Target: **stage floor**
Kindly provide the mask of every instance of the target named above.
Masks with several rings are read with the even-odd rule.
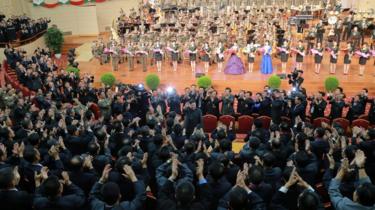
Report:
[[[126,62],[119,65],[119,71],[112,71],[110,63],[102,65],[100,65],[98,60],[94,59],[88,62],[80,62],[79,67],[82,73],[89,73],[95,76],[95,85],[100,87],[100,76],[104,73],[111,72],[115,75],[117,80],[124,83],[136,84],[143,83],[147,74],[152,73],[156,73],[161,78],[161,83],[164,87],[169,86],[175,87],[181,94],[184,88],[192,84],[196,84],[195,74],[191,72],[190,64],[187,60],[178,65],[178,69],[175,73],[172,68],[171,63],[167,60],[163,62],[162,72],[157,72],[155,65],[148,67],[148,72],[143,72],[141,64],[135,64],[135,71],[129,71]],[[259,66],[262,58],[258,55],[254,67],[254,73],[247,72],[242,75],[227,75],[222,72],[218,72],[216,64],[211,65],[207,75],[210,76],[213,82],[213,87],[222,93],[226,87],[230,87],[235,93],[241,90],[249,90],[253,92],[261,91],[266,84],[270,75],[264,75],[260,73]],[[353,59],[349,75],[343,75],[343,55],[339,59],[335,76],[340,80],[340,86],[344,87],[344,92],[349,96],[353,96],[363,88],[368,88],[370,95],[375,95],[375,79],[374,75],[375,71],[374,60],[372,57],[367,63],[364,77],[359,75],[358,57]],[[309,55],[305,59],[303,67],[305,81],[303,85],[307,90],[309,95],[317,91],[324,91],[324,81],[329,75],[329,58],[327,54],[323,59],[320,75],[314,72],[313,56]],[[273,61],[274,73],[281,73],[281,64],[278,58],[273,57]],[[294,68],[294,58],[290,58],[288,64],[288,74]],[[283,80],[281,88],[287,90],[291,88],[287,80]],[[197,63],[197,69],[203,71],[203,62]],[[246,62],[245,58],[241,59]],[[247,63],[245,65],[247,69]]]

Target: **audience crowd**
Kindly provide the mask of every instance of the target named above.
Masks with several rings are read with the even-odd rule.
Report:
[[[48,209],[91,209],[95,210],[114,209],[140,210],[145,209],[177,209],[288,210],[311,210],[324,209],[329,203],[335,210],[375,210],[375,158],[375,129],[354,127],[350,136],[340,125],[323,123],[317,128],[308,121],[322,116],[330,103],[329,118],[334,119],[343,115],[343,108],[348,107],[347,117],[352,121],[364,113],[366,105],[370,102],[369,119],[374,123],[374,100],[369,100],[366,88],[350,100],[344,100],[345,96],[341,88],[330,94],[319,93],[308,97],[302,86],[291,92],[268,89],[254,95],[248,91],[242,91],[235,96],[228,87],[220,98],[214,89],[197,88],[193,85],[180,95],[174,90],[149,92],[141,85],[119,85],[114,88],[94,88],[92,76],[57,71],[48,50],[39,49],[30,57],[21,51],[8,48],[5,52],[8,64],[16,71],[20,82],[36,92],[35,96],[24,96],[9,85],[0,89],[0,197],[1,209],[7,210]],[[223,115],[266,115],[272,118],[271,127],[266,129],[261,120],[255,119],[250,132],[244,137],[245,144],[238,154],[232,151],[232,142],[236,137],[234,125],[227,126],[221,123],[209,135],[202,130],[202,118],[204,114]],[[95,106],[100,110],[100,116],[96,116]],[[282,116],[288,117],[291,122],[283,120]]]
[[[47,18],[40,18],[36,20],[30,19],[32,18],[25,16],[27,15],[14,16],[7,18],[3,15],[0,15],[0,43],[7,43],[15,41],[19,38],[21,41],[32,37],[48,28],[48,23],[51,21]]]

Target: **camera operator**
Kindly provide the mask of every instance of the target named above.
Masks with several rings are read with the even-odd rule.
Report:
[[[166,102],[166,95],[160,90],[153,90],[152,92],[151,99],[150,97],[151,104],[156,111],[157,106],[160,106],[163,114],[167,113],[166,112],[167,105]]]
[[[169,112],[174,112],[179,115],[181,115],[181,102],[180,97],[177,93],[176,89],[172,88],[171,89],[167,89],[167,99],[168,107],[170,108]]]
[[[149,108],[150,104],[149,100],[151,96],[151,93],[144,89],[143,85],[140,84],[136,86],[132,86],[135,91],[135,95],[136,103],[134,104],[137,110],[137,116],[141,117],[143,120],[147,112]]]
[[[310,106],[310,110],[311,118],[312,120],[317,118],[320,117],[324,117],[324,111],[327,105],[327,102],[322,98],[324,97],[324,93],[323,92],[319,92],[314,95],[314,96],[309,98],[310,102],[311,100]]]
[[[297,89],[300,89],[303,82],[304,82],[304,78],[302,76],[303,72],[304,71],[295,69],[292,73],[287,75],[287,76],[289,80],[289,84],[290,84]]]

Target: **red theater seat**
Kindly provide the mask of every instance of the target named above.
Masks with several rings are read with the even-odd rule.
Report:
[[[357,119],[353,121],[352,122],[352,127],[361,127],[366,129],[370,126],[370,122],[367,120],[361,119]]]
[[[328,118],[322,117],[320,117],[313,120],[313,126],[316,127],[321,127],[322,122],[324,122],[328,124],[330,124],[330,120]]]
[[[257,119],[261,120],[263,124],[263,128],[268,129],[269,129],[271,122],[272,119],[270,117],[266,116],[261,116],[257,118]]]
[[[344,118],[337,118],[333,120],[333,123],[337,123],[338,124],[343,128],[346,133],[348,132],[348,129],[350,125],[350,121]]]
[[[207,114],[209,115],[204,115],[203,118],[203,126],[204,132],[209,133],[210,133],[214,130],[216,129],[217,125],[217,117],[213,115]]]
[[[235,119],[233,116],[229,115],[222,115],[224,116],[220,116],[219,121],[226,125],[228,127],[229,127],[231,122],[232,122],[232,124],[234,127]]]
[[[250,116],[246,115],[245,115],[238,117],[238,126],[237,133],[244,134],[248,133],[251,129],[253,124],[254,118]]]

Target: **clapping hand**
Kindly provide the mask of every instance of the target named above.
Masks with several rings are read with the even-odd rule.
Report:
[[[61,175],[63,179],[63,183],[66,185],[70,185],[71,183],[70,178],[68,172],[64,171],[61,173]]]
[[[292,186],[297,183],[299,179],[296,173],[296,168],[294,167],[287,182],[286,182],[284,186],[289,189]]]
[[[132,182],[136,182],[137,180],[137,178],[131,166],[127,165],[124,165],[123,169],[124,173],[122,175],[126,178],[130,179]]]
[[[365,164],[366,160],[366,157],[363,151],[361,150],[357,150],[355,156],[354,160],[353,160],[355,164],[358,168],[363,168]]]
[[[104,168],[102,174],[102,175],[99,181],[100,183],[104,183],[108,180],[109,174],[109,173],[112,169],[110,164],[107,164]]]

